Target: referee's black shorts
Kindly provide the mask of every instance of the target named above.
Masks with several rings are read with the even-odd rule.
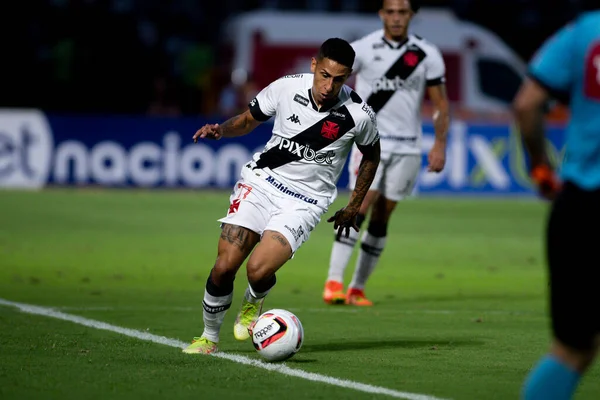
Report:
[[[567,181],[562,191],[553,203],[548,223],[546,248],[549,267],[550,287],[550,306],[554,336],[561,342],[575,349],[586,350],[593,348],[595,335],[600,333],[600,191],[586,191]]]

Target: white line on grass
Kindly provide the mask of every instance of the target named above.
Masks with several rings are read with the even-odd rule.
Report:
[[[379,314],[439,314],[444,315],[467,314],[514,315],[535,315],[546,316],[542,311],[503,310],[453,310],[419,309],[383,309],[357,309],[356,307],[330,306],[332,307],[314,308],[289,308],[288,310],[292,312],[322,313],[348,313],[355,314],[361,312]],[[56,306],[51,308],[56,310],[69,311],[162,311],[196,311],[201,310],[201,307],[178,306],[125,307],[97,306]]]
[[[270,371],[311,381],[324,383],[367,393],[380,394],[407,400],[446,400],[440,398],[427,395],[399,391],[349,380],[340,379],[324,375],[309,372],[299,369],[290,368],[284,364],[272,364],[234,354],[219,352],[213,356],[242,364],[256,367]],[[71,322],[93,328],[117,333],[134,338],[177,348],[183,348],[187,346],[185,342],[132,329],[120,327],[103,322],[65,313],[49,308],[9,301],[4,299],[0,299],[0,305],[18,308],[21,312],[49,317]]]

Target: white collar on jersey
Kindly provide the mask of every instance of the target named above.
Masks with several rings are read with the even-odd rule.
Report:
[[[409,40],[409,36],[408,36],[401,41],[399,42],[393,41],[386,38],[384,37],[386,36],[382,36],[382,39],[384,43],[388,45],[391,49],[399,49],[406,44]]]
[[[319,108],[314,99],[312,93],[312,89],[310,88],[308,89],[309,99],[314,110],[318,112],[326,112],[330,110],[340,102],[339,96],[333,99],[332,99],[326,103],[325,103]]]

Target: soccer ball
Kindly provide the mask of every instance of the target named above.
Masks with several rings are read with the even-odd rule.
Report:
[[[303,328],[299,319],[292,313],[288,311],[280,309],[272,309],[264,313],[259,317],[254,325],[250,328],[250,332],[254,346],[260,355],[265,359],[269,361],[282,361],[288,359],[298,352],[303,344],[304,334]]]

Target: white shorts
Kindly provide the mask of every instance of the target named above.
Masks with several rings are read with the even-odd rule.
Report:
[[[421,155],[405,154],[381,154],[381,161],[377,170],[376,175],[371,185],[370,190],[375,190],[379,192],[386,198],[393,201],[400,201],[411,194],[418,178],[419,172],[421,168],[422,160]],[[362,154],[355,145],[353,146],[349,163],[349,189],[354,190],[359,168],[362,158]]]
[[[244,166],[240,179],[235,185],[230,198],[230,206],[226,216],[218,220],[223,223],[237,225],[251,230],[261,235],[268,230],[279,232],[287,239],[291,246],[293,255],[309,237],[311,232],[319,222],[326,209],[311,203],[316,200],[307,195],[300,199],[293,196],[297,194],[303,194],[292,190],[281,191],[281,180],[276,180],[271,176],[263,171],[254,171]]]

